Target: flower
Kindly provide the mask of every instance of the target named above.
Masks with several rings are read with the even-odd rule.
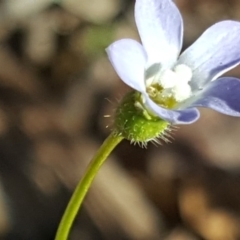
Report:
[[[173,124],[189,124],[195,122],[199,117],[199,110],[195,107],[206,107],[231,116],[240,116],[240,80],[233,77],[218,77],[240,63],[240,22],[228,20],[216,23],[209,28],[187,49],[179,56],[182,45],[183,31],[183,23],[181,14],[172,0],[136,0],[135,9],[135,17],[136,23],[142,44],[132,39],[121,39],[111,44],[106,50],[109,58],[119,77],[129,86],[141,93],[141,97],[137,100],[135,105],[148,111],[150,115],[157,116]]]

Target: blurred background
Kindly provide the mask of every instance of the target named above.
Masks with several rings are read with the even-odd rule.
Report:
[[[139,39],[133,16],[134,0],[0,0],[0,7],[0,240],[53,240],[58,224],[74,188],[81,177],[89,161],[111,130],[112,118],[104,118],[104,114],[113,116],[118,102],[130,89],[121,82],[106,57],[105,48],[115,40],[125,37]],[[172,133],[173,137],[172,143],[163,143],[160,147],[149,144],[147,149],[132,145],[127,140],[120,144],[100,171],[77,218],[69,240],[236,240],[240,238],[240,119],[222,115],[211,110],[201,109],[201,119],[192,125],[182,126]],[[190,44],[211,24],[224,19],[240,19],[240,0],[175,0],[183,15],[185,27],[184,49]],[[227,74],[240,77],[240,67]]]

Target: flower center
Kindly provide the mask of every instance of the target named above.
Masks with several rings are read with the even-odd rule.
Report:
[[[146,90],[150,98],[158,104],[164,107],[169,109],[173,108],[178,103],[190,97],[192,93],[190,85],[188,84],[192,77],[192,71],[187,65],[181,64],[176,66],[173,70],[169,69],[165,71],[160,75],[156,75],[146,80]]]

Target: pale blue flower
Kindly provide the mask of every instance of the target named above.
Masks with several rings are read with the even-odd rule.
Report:
[[[136,106],[147,109],[150,113],[174,124],[188,124],[196,121],[199,117],[199,110],[195,107],[207,107],[228,115],[235,116],[240,116],[240,80],[232,77],[217,78],[240,63],[240,23],[238,22],[229,20],[216,23],[205,31],[196,42],[186,50],[179,56],[182,47],[183,31],[183,21],[178,9],[172,0],[136,0],[135,9],[135,17],[136,23],[142,44],[132,39],[123,39],[115,42],[107,48],[108,57],[119,76],[127,85],[140,92],[142,97],[136,102]]]

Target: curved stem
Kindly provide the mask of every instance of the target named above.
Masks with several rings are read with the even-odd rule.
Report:
[[[111,133],[107,139],[104,142],[91,161],[86,171],[81,180],[77,186],[72,196],[59,225],[55,239],[56,240],[67,240],[69,235],[70,230],[73,224],[75,218],[88,191],[90,187],[92,182],[98,171],[109,155],[112,151],[123,138],[123,137],[115,135],[114,133]]]

